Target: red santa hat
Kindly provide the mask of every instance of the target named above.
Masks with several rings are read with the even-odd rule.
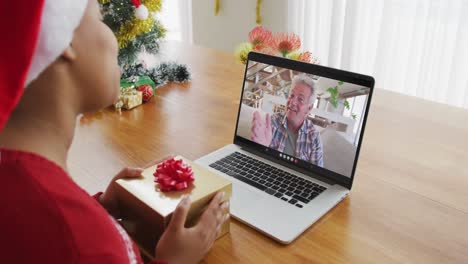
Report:
[[[0,133],[12,111],[17,104],[26,86],[38,77],[49,65],[55,61],[70,44],[75,30],[79,24],[87,6],[88,0],[14,0],[3,3],[0,12],[0,35],[2,39],[0,43]]]

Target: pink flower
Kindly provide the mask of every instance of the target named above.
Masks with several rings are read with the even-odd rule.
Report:
[[[266,48],[271,40],[272,36],[272,32],[269,30],[261,26],[257,26],[249,32],[249,40],[253,47],[253,50],[261,52],[261,50]]]
[[[298,58],[299,61],[306,62],[310,62],[311,56],[312,55],[311,52],[307,51],[306,52],[300,53],[299,57]]]
[[[300,48],[301,44],[301,42],[300,37],[293,33],[278,33],[273,36],[273,37],[271,41],[271,46],[285,57],[286,57],[287,54]]]
[[[315,64],[319,65],[320,63],[319,59],[317,57],[313,56],[310,58],[310,59],[309,63],[314,64]]]
[[[278,54],[278,52],[273,48],[265,44],[265,45],[260,48],[259,47],[256,51],[261,53],[270,55],[277,56]]]

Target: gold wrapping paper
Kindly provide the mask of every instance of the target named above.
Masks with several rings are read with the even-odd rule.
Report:
[[[154,181],[153,173],[155,172],[157,165],[151,167],[143,171],[143,177],[135,179],[121,179],[117,181],[118,198],[121,202],[122,207],[121,209],[123,221],[123,225],[146,256],[152,259],[157,241],[168,225],[173,212],[184,195],[189,195],[192,202],[190,210],[187,217],[186,228],[195,225],[199,217],[217,192],[225,192],[224,200],[229,200],[232,193],[232,189],[231,182],[180,156],[175,159],[183,159],[184,162],[191,166],[195,176],[195,181],[189,185],[187,189],[181,191],[165,192],[161,192]],[[227,220],[221,229],[221,233],[218,238],[229,232],[230,220]]]

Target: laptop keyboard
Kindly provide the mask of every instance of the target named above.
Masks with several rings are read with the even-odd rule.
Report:
[[[321,193],[327,189],[324,186],[308,181],[255,159],[239,152],[235,152],[209,165],[211,167],[259,189],[279,199],[301,208],[315,198]]]

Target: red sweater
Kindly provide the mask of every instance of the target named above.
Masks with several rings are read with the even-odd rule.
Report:
[[[126,233],[121,227],[94,198],[90,196],[75,183],[65,171],[54,163],[40,156],[30,153],[0,149],[0,183],[2,187],[0,194],[0,258],[2,263],[100,263],[142,263],[138,249]]]

